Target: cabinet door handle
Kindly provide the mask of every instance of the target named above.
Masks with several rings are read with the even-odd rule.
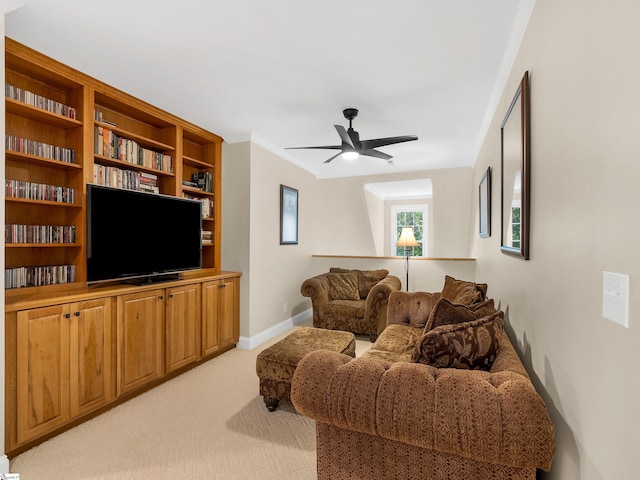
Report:
[[[67,314],[64,314],[64,318],[69,319],[71,315],[69,313],[65,313]]]
[[[173,298],[174,296],[174,294],[170,294],[169,297],[169,298]]]
[[[75,311],[77,312],[74,312],[74,316],[79,317],[80,317],[81,313],[79,311]]]
[[[225,288],[226,286],[226,284],[221,284],[220,283],[219,288]]]
[[[160,294],[158,298],[161,300],[163,299],[163,296],[161,295]]]

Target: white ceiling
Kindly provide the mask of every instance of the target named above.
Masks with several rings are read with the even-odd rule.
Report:
[[[319,178],[377,174],[472,166],[535,0],[302,0],[154,0],[22,0],[23,7],[5,16],[6,35],[79,70],[216,133],[231,143],[251,139],[315,174]],[[379,148],[394,157],[395,166],[368,156],[349,163],[340,157],[329,164],[322,163],[334,153],[329,150],[283,150],[287,147],[340,144],[334,124],[349,126],[341,111],[349,106],[361,110],[353,125],[363,139],[416,134],[420,140]]]
[[[425,199],[433,197],[433,186],[430,178],[416,178],[411,180],[366,183],[363,188],[383,200]]]

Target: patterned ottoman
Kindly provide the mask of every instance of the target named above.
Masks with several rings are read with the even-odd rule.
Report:
[[[268,410],[272,412],[277,408],[279,401],[290,401],[291,380],[299,361],[307,354],[315,350],[324,349],[339,352],[355,358],[355,337],[353,333],[340,331],[306,327],[301,327],[283,339],[262,351],[257,357],[256,364],[256,371],[260,380],[259,389]]]

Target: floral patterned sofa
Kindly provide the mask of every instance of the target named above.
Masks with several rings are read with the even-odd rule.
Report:
[[[298,412],[316,420],[318,479],[402,479],[535,480],[537,468],[549,471],[555,454],[554,429],[542,399],[538,394],[503,328],[504,313],[496,310],[491,299],[486,298],[486,285],[460,281],[447,276],[442,293],[393,292],[389,298],[387,327],[367,352],[356,359],[322,349],[308,354],[299,363],[292,382],[291,398]]]
[[[390,275],[387,269],[371,270],[351,270],[339,268],[331,268],[329,272],[311,278],[304,281],[301,286],[301,295],[311,298],[313,314],[313,327],[346,331],[361,334],[368,334],[373,342],[385,327],[387,322],[387,304],[390,293],[401,288],[401,282],[397,277]]]

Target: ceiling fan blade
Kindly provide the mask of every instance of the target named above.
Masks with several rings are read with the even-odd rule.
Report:
[[[342,140],[343,144],[345,144],[353,148],[354,148],[354,144],[351,138],[344,127],[340,125],[334,125],[334,126]]]
[[[373,157],[382,159],[387,161],[394,157],[392,157],[392,156],[382,152],[372,149],[368,149],[360,152],[361,155]]]
[[[352,128],[348,128],[347,132],[351,140],[353,147],[356,151],[359,151],[363,149],[362,144],[359,137],[359,133]]]
[[[337,157],[341,155],[342,153],[343,152],[339,152],[339,153],[331,157],[323,162],[324,163],[329,163]]]
[[[377,139],[365,140],[361,142],[364,150],[376,148],[388,145],[411,141],[418,140],[418,137],[414,135],[410,135],[408,136],[402,136],[382,138]]]
[[[297,147],[285,147],[285,149],[343,149],[342,145],[338,146],[317,146]]]

